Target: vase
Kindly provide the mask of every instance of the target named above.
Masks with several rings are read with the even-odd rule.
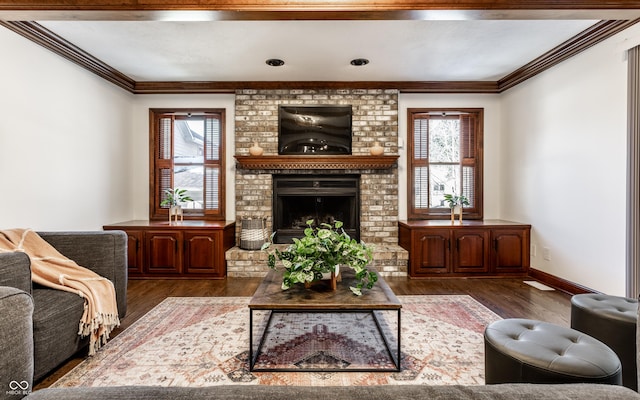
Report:
[[[378,156],[382,155],[384,151],[384,147],[381,146],[377,140],[370,149],[370,154],[373,156]]]
[[[174,215],[175,217],[175,221],[177,224],[178,220],[178,217],[180,217],[180,221],[183,221],[183,214],[182,207],[179,205],[174,205],[169,208],[169,220],[170,224],[173,220]]]
[[[455,218],[456,214],[459,215],[459,222],[462,222],[462,207],[461,205],[457,205],[451,208],[451,223],[454,224],[455,222]]]
[[[249,149],[249,151],[250,155],[255,156],[259,156],[263,154],[263,148],[261,147],[260,146],[257,141],[254,141],[252,146]]]

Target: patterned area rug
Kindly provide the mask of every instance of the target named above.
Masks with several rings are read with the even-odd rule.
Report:
[[[402,303],[402,372],[250,372],[248,368],[249,318],[248,297],[168,298],[112,340],[93,357],[87,359],[55,383],[52,387],[136,385],[174,386],[209,386],[231,384],[266,385],[359,385],[410,384],[456,384],[471,385],[484,383],[484,361],[483,332],[486,325],[501,318],[467,295],[430,295],[426,296],[398,296]],[[319,365],[346,366],[356,362],[368,365],[387,362],[380,355],[381,343],[366,317],[356,314],[320,314],[302,318],[305,314],[299,314],[290,319],[274,320],[269,331],[275,334],[265,340],[263,353],[268,356],[259,362],[293,364],[302,368]],[[393,332],[394,326],[392,322],[383,329]],[[329,343],[329,347],[318,348],[320,342]]]

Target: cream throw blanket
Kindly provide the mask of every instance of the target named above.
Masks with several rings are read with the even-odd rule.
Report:
[[[112,282],[90,270],[80,266],[60,253],[52,246],[33,231],[29,229],[0,230],[0,252],[17,251],[24,252],[29,256],[31,261],[32,281],[47,287],[75,293],[84,299],[84,312],[79,324],[79,333],[82,337],[90,336],[89,356],[93,355],[107,340],[112,330],[119,325],[115,289]]]

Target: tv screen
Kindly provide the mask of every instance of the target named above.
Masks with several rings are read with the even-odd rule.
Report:
[[[352,150],[351,144],[352,126],[352,106],[286,106],[279,106],[279,114],[278,153],[282,155],[289,154],[351,154]]]

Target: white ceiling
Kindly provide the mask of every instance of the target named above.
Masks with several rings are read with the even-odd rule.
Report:
[[[289,21],[225,21],[191,22],[137,21],[38,21],[43,26],[134,80],[139,81],[496,81],[598,22],[594,20],[483,20],[449,21],[396,20],[384,21],[361,20],[353,21]],[[367,57],[371,64],[361,67],[350,66],[350,59]],[[270,58],[280,58],[286,62],[283,67],[269,67],[264,61]]]

